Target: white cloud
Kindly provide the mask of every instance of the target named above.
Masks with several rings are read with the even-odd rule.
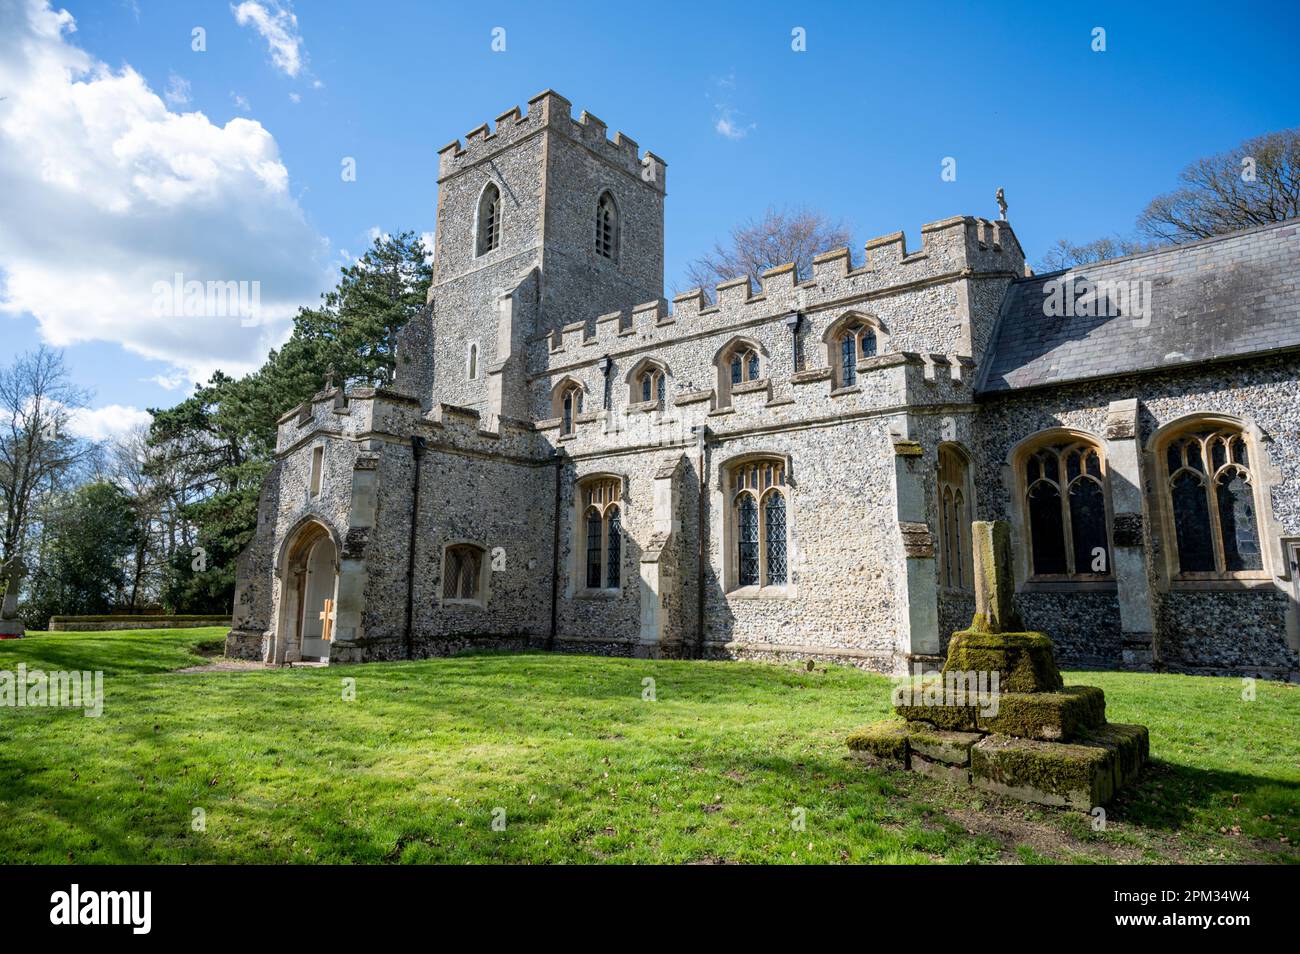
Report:
[[[715,131],[726,138],[736,140],[745,138],[749,132],[756,128],[756,124],[752,123],[745,125],[738,123],[731,110],[725,110],[718,117],[715,123]]]
[[[310,227],[289,188],[289,176],[272,135],[256,121],[238,117],[219,127],[200,112],[173,113],[129,65],[117,72],[67,41],[76,24],[68,12],[50,10],[47,0],[0,0],[0,86],[8,98],[0,102],[0,303],[0,311],[34,315],[43,340],[55,347],[96,340],[115,342],[137,354],[164,361],[189,380],[203,380],[217,367],[236,374],[260,365],[268,349],[282,342],[299,303],[312,302],[329,283],[328,244]],[[154,283],[171,282],[176,273],[200,282],[257,281],[260,288],[260,323],[249,328],[237,317],[155,315]]]
[[[252,109],[248,99],[242,95],[234,93],[232,90],[230,94],[235,107],[247,113]]]
[[[301,102],[301,96],[296,92],[289,92],[289,98],[292,103],[297,104]]]
[[[174,73],[169,73],[168,85],[164,95],[169,104],[179,106],[187,105],[191,98],[191,85],[189,81]]]
[[[273,64],[288,76],[296,77],[302,69],[303,62],[302,39],[298,32],[297,19],[291,9],[274,0],[264,3],[246,0],[231,8],[239,26],[251,26],[266,40]]]
[[[119,436],[138,426],[148,426],[152,421],[152,417],[147,411],[131,406],[113,404],[93,409],[85,408],[73,410],[69,416],[68,429],[75,436],[95,441],[102,441]]]

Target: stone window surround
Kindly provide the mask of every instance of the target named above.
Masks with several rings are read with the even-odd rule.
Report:
[[[1152,490],[1149,502],[1165,545],[1161,548],[1163,577],[1171,591],[1217,590],[1245,590],[1273,587],[1274,566],[1282,567],[1275,575],[1285,579],[1285,558],[1279,564],[1270,538],[1276,536],[1271,509],[1271,496],[1264,487],[1271,473],[1270,463],[1262,448],[1262,436],[1253,421],[1232,415],[1213,412],[1197,412],[1181,416],[1159,427],[1147,440],[1143,455]],[[1232,571],[1183,575],[1178,572],[1177,546],[1166,456],[1167,444],[1191,431],[1203,429],[1236,429],[1246,444],[1256,516],[1256,528],[1263,567],[1256,571]]]
[[[573,436],[585,403],[586,389],[585,384],[566,374],[552,389],[551,408],[552,418],[560,423],[560,437]],[[577,396],[572,406],[569,429],[564,428],[564,403],[566,396],[573,394]]]
[[[587,538],[586,515],[590,507],[584,499],[587,489],[601,482],[617,483],[617,497],[597,505],[602,517],[600,568],[602,583],[608,581],[608,520],[611,507],[618,507],[625,545],[627,540],[626,522],[627,506],[625,502],[628,479],[626,475],[602,471],[582,475],[574,484],[574,539],[571,566],[571,597],[575,599],[613,600],[622,596],[627,580],[626,566],[628,550],[626,545],[621,548],[620,559],[619,587],[604,586],[594,588],[586,586],[587,552]]]
[[[311,454],[311,462],[309,474],[308,499],[314,499],[320,496],[324,488],[324,467],[325,445],[322,441],[312,445]]]
[[[723,587],[727,600],[778,599],[794,599],[797,595],[797,587],[793,580],[795,560],[795,545],[794,484],[792,478],[791,458],[789,454],[767,451],[756,451],[737,454],[719,463],[718,498],[721,503]],[[738,495],[732,491],[733,472],[745,466],[763,461],[780,464],[783,468],[785,483],[767,488],[759,501],[759,562],[760,584],[739,586],[738,545],[738,529],[735,500]],[[762,582],[767,575],[765,519],[763,512],[763,501],[774,489],[785,498],[786,545],[786,583],[769,585]]]
[[[471,230],[469,238],[470,246],[473,250],[473,259],[480,259],[500,251],[504,243],[500,240],[504,230],[504,211],[503,192],[494,179],[489,178],[484,184],[475,203],[475,209],[471,224]],[[495,189],[497,196],[497,220],[495,226],[497,241],[496,245],[490,248],[483,248],[480,220],[484,204],[484,199],[489,188]]]
[[[865,359],[861,353],[861,338],[868,331],[875,335],[876,353],[872,357],[886,353],[889,334],[883,323],[874,315],[850,309],[830,323],[822,336],[820,348],[821,366],[832,370],[832,393],[852,393],[847,389],[857,385],[844,386],[840,340],[852,325],[862,325],[861,329],[855,334],[855,353],[858,359],[854,369],[859,374],[866,369],[862,366]]]
[[[480,372],[482,364],[482,351],[479,339],[475,338],[467,342],[466,355],[466,379],[470,381],[477,380],[480,376]]]
[[[439,569],[440,580],[439,587],[439,605],[446,607],[471,607],[486,610],[489,601],[491,568],[489,550],[484,544],[476,540],[456,538],[445,541],[442,546]],[[480,552],[480,563],[478,589],[479,596],[475,599],[450,598],[445,596],[446,582],[445,570],[448,551],[457,546],[474,548]]]
[[[1005,481],[1010,493],[1010,509],[1014,573],[1018,592],[1068,592],[1113,591],[1117,586],[1114,574],[1113,510],[1105,441],[1090,432],[1076,428],[1054,427],[1036,431],[1015,444],[1008,453],[1004,466]],[[1024,472],[1027,458],[1045,445],[1064,442],[1089,442],[1095,447],[1099,456],[1103,475],[1102,485],[1106,518],[1107,572],[1103,577],[1091,574],[1076,576],[1036,576],[1032,574],[1031,552],[1026,497],[1028,489]]]
[[[751,390],[760,390],[759,383],[768,388],[768,374],[770,370],[770,356],[760,342],[747,336],[736,335],[731,338],[715,353],[714,360],[717,381],[716,392],[718,409],[730,407],[732,393],[739,394]],[[757,375],[750,375],[747,360],[742,360],[742,381],[734,386],[731,380],[731,362],[738,354],[743,357],[751,352],[757,355],[759,366]]]
[[[627,412],[632,413],[660,409],[667,403],[669,396],[667,383],[671,376],[668,366],[658,358],[645,356],[635,364],[625,377],[628,388]],[[664,377],[665,402],[660,402],[657,396],[657,383],[652,377],[651,386],[651,400],[642,401],[642,378],[648,373]]]
[[[597,230],[600,228],[600,214],[603,201],[607,198],[613,211],[612,220],[612,244],[611,254],[606,255],[597,247],[593,245],[592,250],[597,258],[609,261],[615,264],[619,263],[622,244],[621,237],[622,219],[621,208],[612,188],[607,185],[602,185],[597,194],[594,206]]]

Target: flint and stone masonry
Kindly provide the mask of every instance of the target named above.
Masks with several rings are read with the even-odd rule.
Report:
[[[974,610],[969,525],[976,519],[1009,521],[1017,604],[1028,629],[1051,631],[1062,663],[1296,678],[1300,463],[1300,238],[1296,221],[1086,267],[1073,275],[1032,276],[1010,223],[960,215],[922,226],[917,250],[899,233],[871,240],[859,265],[845,248],[818,255],[806,276],[789,264],[704,291],[663,299],[665,161],[549,90],[440,149],[434,280],[424,313],[402,332],[394,387],[328,388],[280,418],[276,461],[263,489],[256,535],[240,559],[229,654],[280,664],[309,659],[340,663],[443,655],[482,645],[630,655],[831,660],[889,673],[942,662],[951,633],[966,626]],[[1215,432],[1239,440],[1240,477],[1209,537],[1218,561],[1210,572],[1182,571],[1167,449],[1187,435]],[[1058,474],[1061,524],[1053,531],[1026,469],[1035,452],[1059,448],[1061,467],[1074,467],[1069,446],[1096,450],[1100,492],[1077,506],[1072,474]],[[1147,283],[1117,311],[1094,290],[1090,306],[1052,317],[1042,305],[1062,280]],[[1070,566],[1050,566],[1048,549],[1075,547]]]

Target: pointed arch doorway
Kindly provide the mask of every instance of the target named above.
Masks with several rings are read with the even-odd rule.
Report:
[[[338,549],[329,531],[320,522],[310,521],[298,530],[288,543],[282,569],[282,604],[275,662],[312,661],[328,661],[335,628],[339,570]]]

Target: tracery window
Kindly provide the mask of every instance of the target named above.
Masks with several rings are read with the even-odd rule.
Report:
[[[974,586],[971,577],[969,469],[968,460],[962,451],[952,445],[942,444],[939,449],[937,493],[939,517],[939,578],[941,587],[952,590],[970,590]]]
[[[739,587],[762,586],[784,586],[788,581],[788,560],[787,485],[784,462],[777,457],[746,460],[731,468],[729,478],[734,544],[735,583]]]
[[[611,194],[607,190],[599,197],[596,213],[595,246],[597,253],[605,258],[616,259],[618,255],[618,210]]]
[[[501,228],[501,196],[496,184],[489,183],[481,195],[478,208],[478,231],[476,239],[476,255],[482,255],[499,247]]]
[[[583,520],[585,584],[587,589],[619,589],[621,584],[622,544],[621,515],[621,479],[614,477],[596,477],[580,484],[579,491],[583,509]]]
[[[482,602],[482,576],[484,548],[473,544],[456,544],[447,547],[444,555],[442,584],[444,601],[467,602]]]
[[[1219,578],[1257,574],[1264,569],[1251,455],[1247,439],[1240,428],[1230,425],[1215,425],[1172,435],[1162,445],[1168,511],[1171,517],[1178,576],[1190,578]]]
[[[1035,578],[1104,579],[1111,576],[1106,489],[1105,461],[1099,446],[1086,439],[1068,438],[1062,441],[1046,444],[1022,455],[1021,464],[1024,492],[1022,500],[1029,547],[1030,575]]]
[[[850,387],[856,384],[857,363],[864,358],[874,356],[877,352],[877,339],[874,329],[864,323],[851,323],[837,336],[837,381],[839,387]]]

